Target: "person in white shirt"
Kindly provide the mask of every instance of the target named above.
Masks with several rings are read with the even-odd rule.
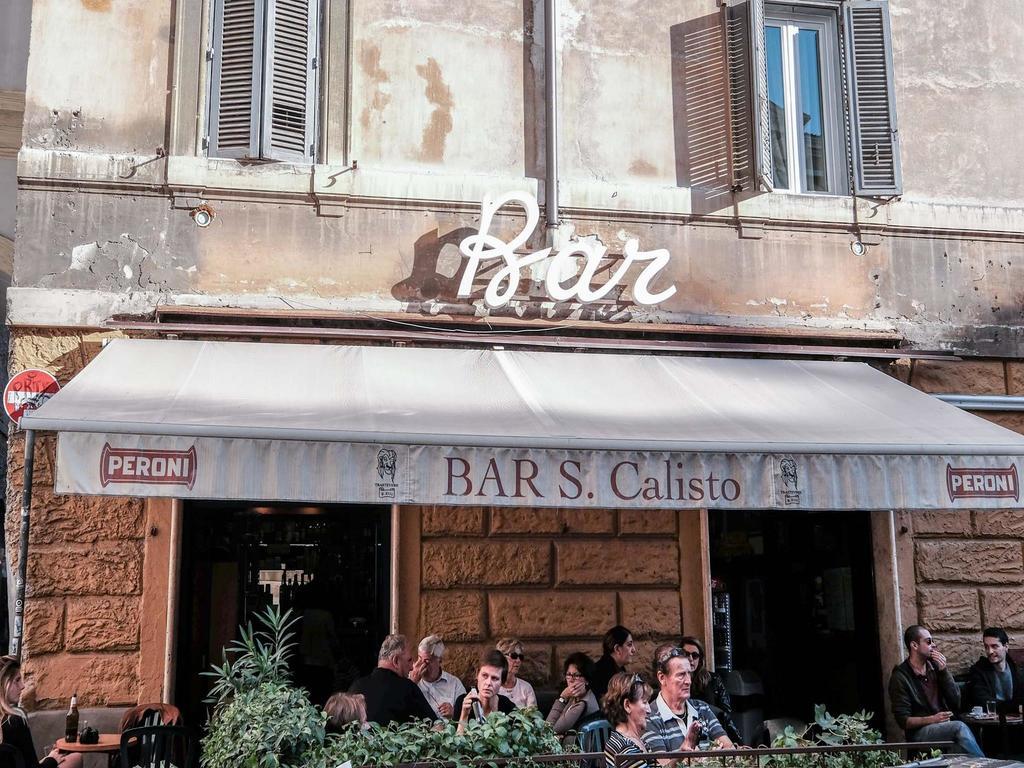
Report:
[[[418,646],[418,658],[410,673],[410,678],[416,683],[426,699],[439,718],[451,719],[454,713],[454,701],[467,692],[463,684],[458,678],[443,671],[442,666],[442,659],[445,652],[445,646],[440,635],[433,634],[422,639]]]
[[[524,656],[522,643],[516,638],[510,637],[499,640],[495,647],[506,657],[508,664],[508,671],[499,693],[512,701],[518,708],[537,707],[536,693],[530,683],[518,677]]]

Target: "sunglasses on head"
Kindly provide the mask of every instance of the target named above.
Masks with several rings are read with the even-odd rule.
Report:
[[[632,701],[636,701],[638,697],[645,687],[646,686],[646,682],[642,676],[638,674],[634,674],[628,693],[628,698]]]
[[[657,662],[662,666],[674,658],[685,657],[689,655],[679,647],[672,647],[660,655]]]
[[[519,652],[511,652],[505,655],[512,660],[520,660],[524,659],[524,654]]]

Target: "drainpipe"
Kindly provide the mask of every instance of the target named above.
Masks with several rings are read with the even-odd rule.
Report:
[[[989,395],[951,394],[938,394],[933,397],[962,409],[977,411],[1024,411],[1024,396]]]
[[[552,244],[554,233],[559,225],[558,182],[558,160],[557,153],[558,137],[557,114],[557,67],[558,63],[557,48],[557,0],[545,0],[545,94],[546,144],[545,164],[546,168],[545,185],[545,207],[548,244]]]
[[[30,525],[29,513],[31,504],[35,438],[35,430],[27,430],[25,434],[25,448],[19,553],[13,633],[10,642],[10,653],[20,660],[22,649],[29,535]]]

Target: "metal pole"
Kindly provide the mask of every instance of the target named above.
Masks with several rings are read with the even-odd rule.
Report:
[[[16,589],[14,628],[10,643],[10,653],[21,660],[24,618],[28,549],[29,541],[30,519],[29,515],[31,506],[34,460],[35,430],[27,430],[25,434],[25,459],[24,463],[19,555]]]
[[[558,63],[557,46],[557,0],[545,0],[545,116],[546,120],[545,193],[546,229],[550,237],[559,224],[558,181],[558,137],[557,114],[558,79],[557,70]]]

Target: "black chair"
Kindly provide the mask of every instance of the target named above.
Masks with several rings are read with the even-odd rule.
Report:
[[[196,754],[196,740],[187,728],[176,726],[164,726],[159,725],[134,728],[126,730],[121,734],[119,768],[193,768]]]
[[[23,756],[20,751],[10,744],[0,743],[0,765],[4,768],[26,768]]]

